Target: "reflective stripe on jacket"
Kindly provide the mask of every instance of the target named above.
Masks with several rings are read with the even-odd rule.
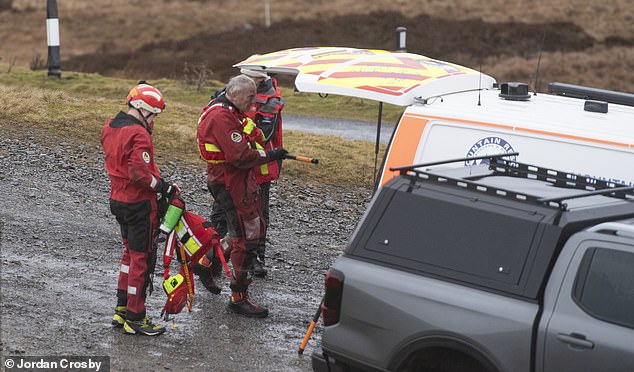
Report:
[[[200,133],[197,133],[197,142],[199,151],[201,158],[209,163],[214,164],[222,163],[226,160],[223,152],[216,144],[208,142],[206,138],[201,138]],[[201,123],[213,110],[223,106],[223,103],[217,103],[207,106],[203,111],[198,121],[198,127],[200,128]],[[229,106],[227,107],[229,110],[233,110],[233,107]]]
[[[243,119],[244,126],[243,127],[243,132],[246,136],[249,143],[252,148],[260,150],[264,150],[265,137],[263,132],[257,127],[255,122],[249,117]],[[269,174],[268,164],[264,164],[259,167],[259,173],[264,175]]]

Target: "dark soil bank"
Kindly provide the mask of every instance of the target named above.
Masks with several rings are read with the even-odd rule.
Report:
[[[106,47],[94,54],[87,54],[63,61],[64,69],[75,71],[98,72],[106,75],[115,74],[155,79],[163,77],[180,78],[187,74],[185,68],[186,64],[202,66],[212,71],[214,79],[224,81],[239,72],[231,66],[255,53],[260,54],[290,48],[313,46],[341,46],[393,50],[396,46],[395,27],[407,26],[407,48],[410,52],[475,68],[482,63],[483,58],[494,56],[505,58],[516,56],[523,57],[549,51],[572,52],[592,47],[597,42],[575,24],[564,22],[529,24],[519,22],[493,23],[476,19],[460,21],[423,15],[408,17],[396,12],[383,12],[360,15],[341,16],[330,19],[286,20],[273,24],[267,29],[260,25],[250,25],[214,34],[203,32],[193,37],[179,41],[169,40],[145,45],[132,52],[113,51]],[[627,44],[633,40],[622,40]]]

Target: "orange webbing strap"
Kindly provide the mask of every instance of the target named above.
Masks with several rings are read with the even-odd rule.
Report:
[[[182,259],[181,265],[184,271],[185,275],[185,279],[187,284],[188,290],[188,311],[192,313],[193,299],[194,295],[193,290],[193,282],[192,284],[189,272],[189,268],[187,263],[183,245],[179,244],[180,255]]]
[[[228,278],[231,278],[231,274],[227,263],[224,256],[224,252],[223,251],[220,243],[216,240],[214,244],[216,250],[216,254],[217,254],[225,270],[225,272]]]
[[[169,269],[171,262],[173,258],[174,248],[176,242],[175,233],[174,229],[168,236],[166,240],[163,257],[164,279],[169,279]]]

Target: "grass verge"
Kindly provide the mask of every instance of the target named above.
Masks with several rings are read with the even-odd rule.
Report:
[[[18,128],[38,128],[52,137],[60,137],[69,142],[98,145],[101,128],[106,120],[125,108],[123,103],[125,95],[136,81],[105,77],[95,74],[64,72],[61,80],[47,77],[46,72],[15,68],[9,73],[0,66],[0,127],[7,126]],[[311,182],[331,184],[343,187],[371,187],[374,173],[375,144],[367,141],[348,141],[335,136],[326,136],[287,130],[284,134],[285,147],[292,153],[320,158],[318,166],[287,160],[284,166],[284,177],[301,178]],[[185,166],[197,166],[204,171],[204,163],[199,159],[195,141],[196,122],[201,109],[207,102],[211,92],[197,92],[194,87],[177,81],[163,79],[150,82],[161,90],[166,97],[167,109],[158,119],[154,133],[158,165],[167,161],[178,160]],[[324,99],[312,94],[295,93],[288,87],[284,95],[287,101],[284,113],[350,118],[361,120],[376,120],[376,103],[344,97],[328,97]],[[394,122],[400,112],[399,108],[391,107],[385,110],[384,120]],[[385,150],[385,145],[380,145],[378,165]],[[219,89],[223,84],[215,81],[213,90]]]

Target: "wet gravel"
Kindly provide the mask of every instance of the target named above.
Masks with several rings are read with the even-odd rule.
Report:
[[[110,356],[111,371],[166,370],[223,371],[310,371],[310,355],[319,345],[322,330],[318,323],[302,357],[297,351],[323,294],[323,274],[343,249],[370,197],[369,188],[345,190],[332,186],[307,184],[301,180],[282,177],[272,188],[271,215],[267,253],[268,277],[254,280],[250,291],[253,298],[271,309],[267,319],[249,319],[227,312],[225,308],[229,294],[227,278],[222,278],[223,292],[219,297],[205,291],[197,280],[193,313],[184,311],[169,322],[158,319],[166,297],[162,290],[162,262],[160,253],[154,281],[155,291],[148,299],[148,313],[157,323],[168,326],[167,333],[159,337],[128,336],[109,325],[113,313],[121,247],[118,227],[108,208],[108,184],[99,144],[80,144],[33,129],[0,127],[0,290],[1,330],[0,351],[2,355],[36,356],[51,355]],[[158,159],[163,175],[181,186],[190,211],[205,216],[209,214],[212,199],[206,189],[203,166],[186,168]],[[172,273],[179,271],[173,261]]]

